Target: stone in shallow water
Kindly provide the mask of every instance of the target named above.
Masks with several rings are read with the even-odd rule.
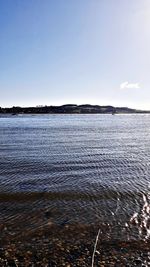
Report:
[[[134,264],[138,265],[136,266],[141,266],[142,264],[142,263],[141,259],[135,259],[134,262]]]

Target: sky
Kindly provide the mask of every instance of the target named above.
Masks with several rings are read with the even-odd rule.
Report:
[[[150,51],[150,0],[127,0],[123,1],[117,0],[20,0],[0,0],[0,107],[21,106],[54,105],[70,104],[91,104],[121,106],[125,106],[142,109],[150,109]]]

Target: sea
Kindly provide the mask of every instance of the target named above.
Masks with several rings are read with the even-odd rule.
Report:
[[[76,223],[89,224],[107,224],[118,235],[125,235],[132,238],[137,238],[148,239],[150,235],[150,114],[118,114],[113,116],[109,114],[55,114],[29,115],[21,114],[19,115],[1,115],[0,120],[0,222],[13,222],[22,218],[27,218],[27,227],[37,227],[49,220],[59,225]]]

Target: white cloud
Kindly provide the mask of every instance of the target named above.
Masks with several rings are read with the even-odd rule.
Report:
[[[140,84],[138,83],[130,83],[127,81],[120,84],[120,89],[139,89],[140,88]]]

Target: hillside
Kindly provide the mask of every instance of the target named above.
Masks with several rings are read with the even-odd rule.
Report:
[[[65,104],[67,105],[57,106],[47,106],[27,107],[18,107],[4,108],[0,108],[0,113],[3,114],[20,114],[18,113],[25,114],[48,114],[46,113],[55,114],[106,114],[129,113],[150,113],[150,111],[146,111],[133,109],[125,107],[121,107],[105,106],[94,105],[86,104],[82,105],[70,104]]]

